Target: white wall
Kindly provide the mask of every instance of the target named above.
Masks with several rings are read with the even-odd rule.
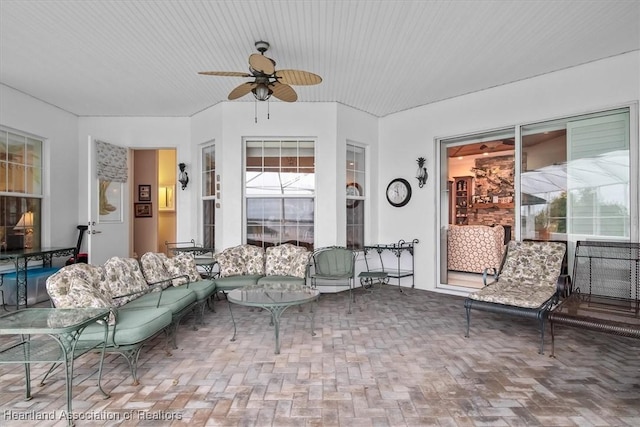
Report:
[[[475,93],[402,112],[380,119],[379,187],[384,188],[391,179],[401,176],[411,181],[415,192],[409,204],[402,208],[394,208],[381,198],[379,205],[379,237],[382,242],[393,242],[399,239],[419,238],[420,242],[416,247],[416,288],[435,289],[440,236],[438,231],[439,211],[435,208],[440,202],[439,179],[433,171],[426,186],[418,190],[412,167],[417,156],[426,156],[429,171],[438,170],[435,139],[457,136],[568,116],[636,103],[640,98],[640,51],[627,54]],[[632,139],[637,143],[638,117],[635,117]]]
[[[344,224],[345,198],[345,153],[347,140],[372,146],[374,159],[377,140],[377,119],[367,114],[333,103],[294,103],[272,102],[269,106],[270,119],[266,117],[266,104],[258,103],[258,117],[255,123],[254,102],[225,102],[197,114],[192,119],[192,132],[193,159],[198,159],[198,146],[211,141],[216,142],[216,173],[221,175],[221,188],[220,209],[217,209],[216,248],[225,248],[242,243],[244,233],[243,224],[243,138],[312,138],[316,140],[316,209],[315,242],[317,247],[346,243]],[[193,228],[200,223],[199,216],[193,216]],[[377,162],[371,162],[374,170]]]
[[[163,117],[80,117],[76,131],[77,149],[79,156],[78,172],[76,178],[80,183],[78,196],[78,207],[76,214],[82,223],[88,222],[87,205],[88,184],[94,185],[95,179],[87,179],[88,140],[89,136],[117,145],[139,149],[147,148],[151,149],[174,148],[179,162],[185,161],[188,165],[190,173],[192,166],[187,159],[191,159],[192,153],[189,118]],[[177,236],[179,240],[183,239],[188,240],[194,237],[190,232],[189,217],[194,205],[195,196],[192,188],[176,191]],[[126,239],[119,239],[108,248],[109,255],[132,256],[132,249]],[[131,221],[130,207],[133,200],[131,185],[124,185],[124,225],[130,229]],[[178,174],[178,165],[174,173]]]
[[[77,225],[80,224],[77,217],[79,185],[77,171],[80,160],[77,148],[77,136],[78,120],[77,116],[50,105],[0,84],[0,125],[41,137],[46,140],[45,147],[45,165],[50,164],[49,168],[44,170],[43,182],[45,199],[43,205],[43,229],[42,242],[43,246],[75,246],[78,235]],[[47,156],[51,162],[46,161]]]

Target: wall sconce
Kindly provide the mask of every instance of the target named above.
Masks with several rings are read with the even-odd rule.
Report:
[[[417,159],[418,167],[416,177],[417,178],[419,187],[422,188],[426,183],[428,178],[428,174],[427,170],[425,166],[424,167],[426,160],[424,157],[420,157]]]
[[[178,179],[182,186],[182,190],[185,190],[189,181],[189,178],[187,173],[185,169],[186,169],[186,164],[184,163],[179,163],[179,169],[180,171]]]

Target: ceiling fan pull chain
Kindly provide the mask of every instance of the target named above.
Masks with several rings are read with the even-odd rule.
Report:
[[[257,123],[257,100],[258,99],[254,100],[254,118],[256,125]]]
[[[270,118],[270,102],[271,101],[267,100],[267,109],[268,107],[267,116],[268,121]]]

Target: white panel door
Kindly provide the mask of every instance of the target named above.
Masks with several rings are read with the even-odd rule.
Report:
[[[129,207],[130,203],[128,183],[121,183],[105,181],[100,181],[97,176],[96,167],[96,138],[88,136],[88,175],[87,179],[88,187],[88,209],[89,226],[87,233],[87,245],[90,264],[101,265],[112,256],[129,257],[130,230]]]

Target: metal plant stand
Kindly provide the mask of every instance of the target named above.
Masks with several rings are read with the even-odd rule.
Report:
[[[368,274],[363,272],[360,276],[363,286],[372,284],[372,281],[376,279],[387,283],[389,279],[393,279],[397,280],[399,291],[404,292],[400,284],[402,278],[411,277],[412,281],[411,287],[415,288],[414,269],[415,265],[414,258],[414,248],[415,244],[419,243],[419,239],[413,239],[410,243],[401,239],[397,243],[391,244],[382,244],[368,245],[364,247],[364,255]],[[389,251],[396,256],[397,264],[392,267],[384,265],[382,252]],[[371,251],[375,251],[378,255],[380,266],[379,268],[370,268],[367,254]],[[407,253],[411,258],[411,269],[401,269],[402,254]],[[378,273],[387,273],[382,275]]]

